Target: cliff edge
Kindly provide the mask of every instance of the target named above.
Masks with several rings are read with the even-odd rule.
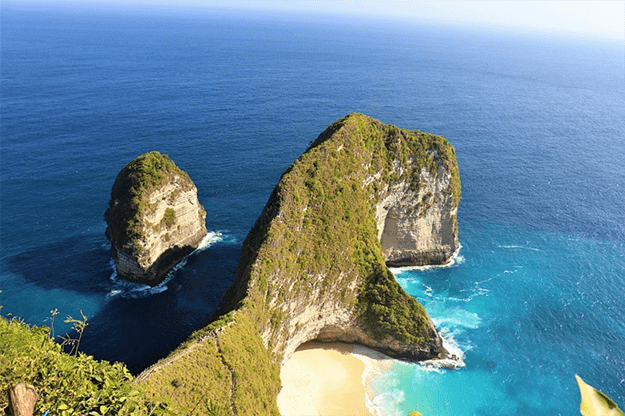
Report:
[[[421,360],[443,357],[446,353],[439,335],[424,309],[400,287],[386,265],[440,265],[450,260],[458,246],[456,213],[460,195],[458,168],[453,147],[442,137],[397,128],[361,114],[351,114],[332,125],[313,142],[310,147],[282,176],[260,217],[244,242],[234,287],[224,297],[233,308],[253,302],[258,314],[259,330],[265,344],[279,361],[287,359],[299,345],[310,340],[357,342],[394,357]]]
[[[139,156],[122,169],[113,185],[109,207],[105,215],[107,222],[106,234],[112,244],[112,253],[116,266],[118,276],[125,279],[154,286],[160,283],[171,269],[187,255],[197,248],[207,233],[205,222],[206,212],[197,199],[197,189],[187,173],[178,168],[167,156],[154,151]]]
[[[456,212],[460,197],[460,182],[454,148],[442,137],[416,131],[403,130],[361,114],[350,114],[328,127],[284,173],[244,243],[234,282],[222,299],[221,316],[196,334],[175,352],[140,375],[137,380],[149,392],[177,395],[180,409],[191,408],[210,394],[210,402],[228,414],[278,414],[276,398],[280,388],[279,367],[302,343],[310,340],[341,341],[365,345],[394,357],[420,361],[448,356],[440,336],[423,307],[399,286],[386,265],[406,265],[443,264],[451,259],[458,245]],[[197,362],[206,368],[206,374],[198,377]],[[185,385],[183,392],[172,386]],[[191,372],[194,377],[179,377]]]

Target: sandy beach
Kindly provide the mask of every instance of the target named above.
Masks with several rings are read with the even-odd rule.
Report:
[[[345,416],[349,415],[368,416],[372,415],[366,404],[367,400],[363,383],[363,374],[365,370],[365,363],[353,355],[354,346],[342,343],[332,343],[310,342],[301,346],[283,366],[281,370],[282,389],[278,397],[278,405],[282,416],[307,416],[320,415]]]

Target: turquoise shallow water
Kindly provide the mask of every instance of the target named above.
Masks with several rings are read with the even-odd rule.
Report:
[[[572,415],[579,410],[579,394],[574,376],[578,374],[597,386],[614,386],[603,390],[621,402],[625,386],[625,352],[622,347],[625,341],[625,301],[616,288],[621,286],[625,267],[625,244],[618,242],[601,242],[573,235],[533,231],[510,225],[476,222],[463,224],[461,236],[462,247],[457,263],[449,268],[426,270],[396,270],[396,276],[401,285],[424,305],[454,350],[463,352],[465,366],[451,370],[405,363],[397,363],[391,371],[374,380],[373,386],[378,395],[375,401],[385,414],[405,414],[416,409],[427,415]]]
[[[98,358],[122,361],[135,373],[160,359],[205,323],[234,275],[242,243],[282,173],[330,123],[355,110],[399,126],[443,135],[455,146],[463,184],[459,218],[462,261],[450,268],[399,273],[398,281],[424,304],[448,339],[464,351],[465,368],[438,371],[404,363],[373,381],[384,412],[419,410],[425,415],[577,415],[575,372],[625,406],[624,270],[625,218],[625,51],[623,43],[411,22],[352,19],[319,15],[237,13],[228,11],[154,8],[76,7],[3,1],[1,18],[0,279],[2,314],[21,317],[31,324],[48,324],[49,311],[57,307],[61,316],[86,314],[90,320],[80,349]],[[167,154],[194,179],[207,214],[207,229],[222,235],[210,247],[190,257],[165,285],[152,290],[115,281],[103,218],[115,177],[127,162],[151,149]],[[57,320],[57,335],[70,329]]]

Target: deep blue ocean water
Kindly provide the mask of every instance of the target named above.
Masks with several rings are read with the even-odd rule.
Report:
[[[282,173],[331,122],[355,110],[399,126],[444,135],[456,148],[464,190],[459,213],[461,260],[451,268],[400,272],[396,277],[405,289],[423,303],[447,339],[464,353],[465,368],[438,371],[415,364],[400,363],[373,381],[374,402],[382,414],[406,414],[415,408],[425,415],[578,415],[577,373],[625,407],[625,49],[622,42],[428,24],[307,15],[237,13],[202,10],[93,9],[88,7],[38,6],[3,1],[1,13],[0,298],[3,316],[18,316],[35,325],[49,324],[50,310],[57,308],[56,335],[70,330],[59,318],[84,312],[90,320],[80,349],[98,358],[123,361],[136,372],[160,359],[205,322],[233,277],[241,245]],[[218,241],[190,257],[163,287],[151,291],[115,280],[103,216],[117,172],[133,158],[152,149],[167,154],[194,179],[207,214],[207,229],[220,234]]]

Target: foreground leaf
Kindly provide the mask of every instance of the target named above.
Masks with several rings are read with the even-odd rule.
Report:
[[[580,411],[583,416],[625,416],[625,415],[609,397],[600,391],[585,383],[580,377],[576,375],[577,380],[581,395],[581,400]]]

